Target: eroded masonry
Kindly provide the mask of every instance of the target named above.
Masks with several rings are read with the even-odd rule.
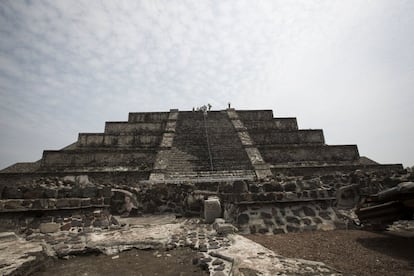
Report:
[[[359,155],[357,145],[326,145],[322,129],[299,130],[296,118],[275,118],[271,110],[228,110],[203,112],[171,110],[167,112],[130,113],[127,122],[106,122],[104,133],[80,133],[76,142],[60,150],[46,150],[39,161],[32,163],[18,163],[0,171],[0,219],[3,230],[54,232],[76,228],[110,227],[116,224],[111,215],[134,216],[150,213],[171,213],[204,217],[208,222],[220,217],[236,226],[243,233],[278,233],[343,227],[344,222],[335,210],[338,194],[342,186],[355,183],[363,193],[371,194],[378,190],[393,186],[401,182],[398,174],[404,168],[399,164],[382,165]],[[343,195],[345,204],[351,206],[356,204],[355,197]]]

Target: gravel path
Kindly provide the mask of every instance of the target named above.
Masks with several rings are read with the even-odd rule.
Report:
[[[286,257],[301,258],[309,260],[320,261],[340,271],[345,275],[414,275],[414,237],[402,237],[384,233],[378,233],[356,230],[337,230],[335,231],[321,231],[298,233],[292,233],[277,235],[247,235],[247,237],[273,250],[277,253]]]

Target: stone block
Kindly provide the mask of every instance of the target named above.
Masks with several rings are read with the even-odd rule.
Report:
[[[23,209],[24,207],[22,205],[23,201],[21,200],[8,200],[4,201],[4,209],[8,210],[19,209]]]
[[[58,232],[60,229],[60,224],[56,223],[41,223],[39,227],[41,233],[51,233]]]
[[[74,198],[78,198],[82,197],[82,188],[80,186],[76,185],[77,186],[73,186],[67,193],[67,196],[70,197]]]
[[[71,188],[62,188],[58,190],[58,192],[57,197],[60,198],[65,198],[69,197],[71,192]]]
[[[302,230],[305,231],[313,231],[317,230],[317,226],[315,225],[306,225],[302,227]]]
[[[233,185],[230,183],[225,182],[221,182],[217,185],[219,185],[219,191],[222,193],[232,193],[233,191]]]
[[[73,208],[76,207],[80,207],[80,200],[78,199],[69,199],[69,206]]]
[[[307,225],[311,225],[312,224],[312,220],[309,218],[302,218],[302,220],[303,224]]]
[[[81,227],[82,225],[82,221],[80,220],[72,220],[71,223],[71,227]]]
[[[57,196],[57,190],[53,188],[44,188],[44,196],[47,198],[56,198]]]
[[[269,232],[269,230],[267,228],[263,227],[258,229],[258,233],[263,234],[265,234]]]
[[[225,220],[222,218],[216,218],[213,224],[213,229],[217,230],[218,226],[222,224],[225,224]]]
[[[297,188],[295,183],[291,182],[287,183],[283,185],[284,191],[289,192],[296,192],[296,188]]]
[[[220,201],[219,199],[215,197],[212,197],[204,201],[204,218],[206,223],[210,223],[214,222],[215,219],[221,217],[221,213],[222,213]]]
[[[282,229],[278,228],[274,228],[273,230],[273,234],[283,234],[286,232]]]
[[[221,235],[225,235],[230,234],[237,232],[237,228],[232,225],[233,224],[225,223],[223,219],[218,219],[220,218],[216,219],[214,225],[213,223],[213,228],[216,230],[217,234]]]
[[[2,197],[5,199],[18,199],[22,198],[23,194],[20,188],[16,187],[9,186],[4,188]]]
[[[315,224],[321,224],[322,222],[322,220],[318,217],[313,217],[313,220]]]
[[[112,195],[111,187],[107,186],[103,187],[102,188],[102,196],[104,197],[108,197],[109,199]]]
[[[300,232],[300,228],[295,226],[288,225],[286,226],[287,232],[291,233],[292,232]]]
[[[70,200],[64,199],[58,199],[56,202],[56,208],[66,208],[70,206],[69,201]]]
[[[81,203],[81,207],[86,207],[91,205],[91,200],[88,198],[84,199],[82,199],[80,203]]]
[[[319,214],[320,217],[326,220],[331,220],[331,217],[330,217],[328,212],[326,211],[320,211]]]
[[[266,219],[271,219],[272,218],[272,214],[265,212],[261,212],[260,214],[261,218]]]
[[[312,217],[316,215],[315,211],[311,208],[307,206],[304,206],[303,209],[304,213],[306,216],[310,216]]]
[[[69,231],[71,227],[71,223],[67,223],[63,225],[60,227],[61,232],[62,231]]]
[[[82,196],[82,197],[89,198],[93,198],[97,196],[97,188],[95,187],[86,187],[83,189]]]
[[[76,183],[76,179],[75,176],[65,176],[62,180],[64,181],[62,182],[68,185],[72,185]]]
[[[299,225],[300,224],[300,220],[296,217],[290,216],[286,216],[286,221],[290,223]]]
[[[30,199],[43,198],[44,193],[42,188],[38,187],[39,188],[31,189],[30,189],[24,192],[23,197],[25,199]]]
[[[76,176],[76,183],[77,183],[82,186],[85,186],[91,184],[87,175],[78,175],[80,176]]]
[[[249,222],[249,216],[246,214],[240,214],[237,218],[237,223],[240,224],[248,224]]]
[[[256,193],[260,192],[261,188],[257,183],[253,183],[249,185],[249,188],[252,193]]]

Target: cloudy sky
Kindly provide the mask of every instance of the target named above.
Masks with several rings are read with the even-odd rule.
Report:
[[[43,149],[58,149],[75,141],[79,132],[102,132],[106,121],[126,120],[129,111],[168,111],[171,107],[189,111],[193,106],[211,103],[214,109],[223,109],[229,101],[238,109],[273,109],[275,116],[297,116],[300,129],[323,128],[327,144],[357,144],[361,154],[383,163],[403,163],[406,167],[414,164],[414,1],[385,0],[251,1],[207,1],[139,0],[123,1],[59,0],[42,1],[0,0],[0,168],[22,161],[34,161],[40,159]]]

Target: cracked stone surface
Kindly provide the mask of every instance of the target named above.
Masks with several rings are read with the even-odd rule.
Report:
[[[46,252],[51,252],[48,254],[61,257],[93,251],[99,251],[108,255],[113,255],[132,248],[143,249],[162,249],[171,250],[178,247],[189,247],[198,252],[192,263],[200,266],[212,275],[261,275],[328,274],[332,275],[336,272],[322,263],[296,259],[286,258],[242,236],[235,234],[219,235],[211,224],[203,224],[200,219],[177,219],[172,216],[147,216],[149,217],[120,219],[122,223],[128,223],[122,229],[114,230],[98,230],[91,232],[78,232],[62,231],[55,233],[35,233],[23,239],[12,233],[1,239],[0,258],[2,262],[0,266],[0,274],[7,275],[32,262],[45,260],[40,256],[46,256]],[[11,246],[14,251],[10,251]]]
[[[42,246],[42,242],[30,242],[23,239],[10,232],[4,232],[0,234],[0,275],[10,275],[14,273],[24,269],[29,266],[34,266],[38,263],[44,260],[46,256]]]

